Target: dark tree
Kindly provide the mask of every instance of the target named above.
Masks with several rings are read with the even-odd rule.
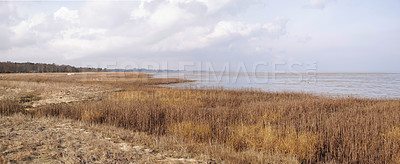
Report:
[[[34,63],[26,62],[28,63],[19,63],[11,62],[7,61],[9,62],[0,62],[0,73],[37,73],[58,72],[104,72],[105,70],[106,69],[98,68],[87,68],[79,67],[79,68],[67,65],[58,65],[54,64]]]

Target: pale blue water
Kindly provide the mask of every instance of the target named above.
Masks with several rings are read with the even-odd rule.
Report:
[[[375,98],[391,98],[400,99],[400,74],[396,73],[299,73],[295,74],[283,73],[222,73],[218,72],[214,73],[206,72],[187,72],[181,73],[159,73],[155,74],[154,78],[181,78],[185,79],[196,80],[195,82],[183,83],[167,85],[169,87],[189,87],[193,88],[214,87],[222,87],[228,89],[234,89],[251,88],[260,89],[264,91],[285,91],[306,92],[319,95],[338,96],[349,96]]]

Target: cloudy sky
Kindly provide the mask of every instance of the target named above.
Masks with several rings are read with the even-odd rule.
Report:
[[[210,63],[218,69],[228,63],[234,65],[242,62],[247,66],[253,66],[262,63],[271,66],[277,63],[305,67],[311,63],[315,65],[319,72],[400,72],[400,1],[396,0],[251,0],[168,0],[80,1],[52,1],[25,1],[0,1],[0,61],[33,62],[67,64],[78,66],[107,67],[129,68],[160,64],[162,68],[177,69],[177,63]]]

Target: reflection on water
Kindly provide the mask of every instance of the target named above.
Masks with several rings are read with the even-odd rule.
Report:
[[[205,87],[223,87],[229,89],[255,88],[267,91],[288,91],[305,92],[317,94],[332,95],[351,95],[357,97],[384,98],[400,98],[400,74],[392,73],[242,73],[227,73],[217,72],[213,73],[207,72],[181,72],[177,73],[159,73],[155,74],[154,78],[181,78],[193,80],[197,80],[195,82],[167,85],[171,87],[190,87],[194,88]]]

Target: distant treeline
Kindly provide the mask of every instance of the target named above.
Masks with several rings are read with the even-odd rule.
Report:
[[[79,67],[79,68],[67,65],[46,64],[40,63],[28,63],[30,62],[25,63],[5,62],[0,62],[0,73],[40,73],[61,72],[102,72],[107,70],[100,68],[85,68]]]

